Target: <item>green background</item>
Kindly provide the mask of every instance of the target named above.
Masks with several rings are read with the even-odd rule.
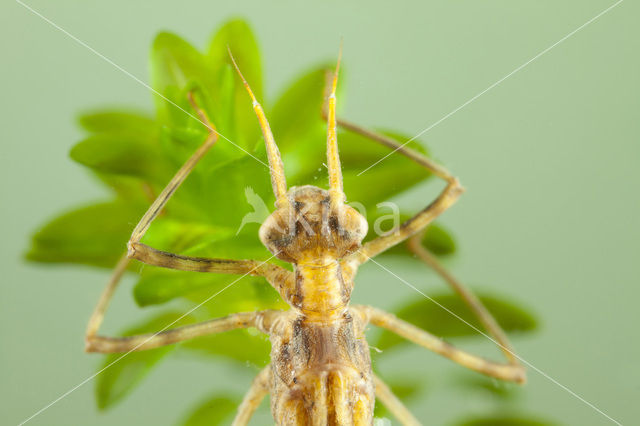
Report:
[[[640,146],[640,32],[637,3],[627,0],[425,133],[421,139],[462,181],[469,191],[441,221],[455,232],[461,249],[449,266],[465,282],[520,302],[538,315],[542,326],[537,333],[513,340],[521,357],[625,425],[637,422],[640,394],[638,290]],[[413,135],[428,127],[614,3],[610,1],[533,1],[323,2],[144,2],[30,1],[29,5],[131,73],[146,81],[149,44],[159,29],[171,30],[201,47],[218,25],[234,15],[249,19],[261,43],[268,99],[273,99],[291,78],[319,62],[335,58],[340,36],[344,38],[345,86],[342,115],[361,124],[393,128]],[[66,152],[82,136],[73,119],[81,110],[107,105],[152,108],[148,90],[17,3],[3,2],[1,12],[2,149],[0,153],[1,292],[0,303],[0,423],[17,424],[93,374],[100,358],[82,353],[84,327],[106,279],[105,272],[81,267],[47,267],[22,261],[30,233],[57,212],[107,195]],[[175,424],[192,405],[216,388],[243,393],[255,372],[249,368],[177,357],[160,366],[126,401],[104,415],[97,412],[90,381],[29,422],[35,425]],[[468,394],[450,383],[459,368],[418,347],[391,355],[380,367],[381,372],[428,378],[428,391],[409,406],[427,424],[449,424],[463,414],[492,412],[492,399],[479,393]],[[521,411],[564,424],[596,425],[613,423],[531,368],[530,380],[516,404]],[[375,265],[367,265],[359,276],[354,300],[388,308],[419,294]],[[108,314],[104,330],[114,333],[141,316],[125,283]],[[388,260],[384,265],[426,293],[441,289],[443,284],[430,273]],[[426,204],[435,192],[430,186],[415,189],[398,202],[416,209]],[[480,338],[460,344],[477,353],[496,354],[489,342]],[[265,406],[254,424],[269,424]]]

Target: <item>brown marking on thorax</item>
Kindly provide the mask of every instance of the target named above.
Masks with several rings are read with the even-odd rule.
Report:
[[[290,203],[278,209],[270,215],[260,228],[260,238],[264,245],[277,257],[293,264],[295,269],[295,281],[284,284],[280,289],[281,295],[287,303],[311,316],[337,316],[347,307],[352,289],[352,270],[345,274],[340,260],[360,247],[361,242],[367,232],[367,222],[357,211],[347,205],[331,206],[328,191],[313,186],[293,187],[289,192]]]

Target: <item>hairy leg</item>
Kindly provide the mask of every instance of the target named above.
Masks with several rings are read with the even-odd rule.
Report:
[[[106,337],[97,335],[87,336],[86,352],[117,353],[147,350],[203,336],[241,328],[256,327],[264,316],[270,315],[271,311],[260,311],[256,312],[243,312],[195,324],[165,330],[160,332],[121,337]]]
[[[429,252],[421,243],[424,231],[412,237],[409,241],[409,248],[414,253],[426,264],[445,280],[469,307],[498,345],[511,365],[519,365],[519,361],[515,355],[513,348],[506,334],[497,321],[480,300],[472,291],[459,281],[444,268],[432,253]]]
[[[359,250],[347,259],[347,263],[357,266],[393,246],[407,239],[424,228],[453,204],[455,203],[464,190],[457,179],[443,167],[421,153],[410,148],[403,146],[398,142],[386,136],[359,126],[342,119],[337,119],[338,126],[362,135],[371,140],[394,149],[400,154],[409,158],[445,181],[446,185],[437,198],[430,204],[414,216],[396,228],[363,245]]]
[[[196,103],[190,92],[189,100],[203,122],[210,130],[209,135],[205,141],[178,171],[152,204],[134,229],[128,245],[128,257],[156,266],[187,271],[238,274],[246,274],[263,276],[279,290],[283,283],[291,279],[289,272],[278,266],[253,260],[216,259],[184,256],[155,249],[140,242],[151,224],[178,188],[184,181],[200,160],[217,141],[217,135],[214,125],[210,122],[205,113]]]
[[[93,312],[88,324],[85,339],[87,352],[93,352],[110,353],[146,350],[191,339],[197,337],[229,330],[254,326],[267,334],[279,311],[272,311],[250,312],[233,314],[229,316],[191,325],[164,330],[158,333],[145,334],[123,337],[105,337],[97,334],[111,299],[129,263],[129,259],[123,255],[114,270]]]
[[[248,424],[255,411],[259,406],[264,398],[270,391],[269,383],[271,378],[271,368],[269,364],[255,377],[249,390],[244,397],[242,402],[238,408],[238,412],[231,426],[244,426]]]
[[[420,426],[420,423],[403,404],[393,393],[389,387],[376,375],[374,375],[375,395],[383,403],[402,425],[407,426]]]
[[[526,380],[525,369],[519,365],[499,363],[493,362],[469,353],[457,348],[433,335],[386,312],[369,306],[358,306],[353,308],[362,313],[363,317],[375,325],[389,330],[412,342],[424,347],[449,359],[467,368],[497,379],[519,383],[524,383]]]

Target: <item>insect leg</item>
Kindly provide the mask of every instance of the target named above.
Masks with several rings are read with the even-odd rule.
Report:
[[[129,260],[125,253],[120,259],[114,269],[106,286],[101,295],[88,323],[86,331],[86,346],[89,347],[91,339],[95,337],[104,319],[104,316],[113,295],[121,279],[129,264]]]
[[[142,239],[153,221],[198,162],[217,141],[217,135],[214,125],[210,122],[205,113],[196,103],[193,95],[189,92],[189,100],[201,119],[207,126],[210,131],[206,140],[178,171],[152,204],[137,225],[134,230],[128,244],[128,257],[133,258],[151,265],[180,270],[218,273],[245,274],[264,276],[272,285],[276,286],[287,280],[288,272],[284,269],[273,265],[252,260],[235,260],[202,258],[183,256],[158,250],[141,243]]]
[[[368,306],[353,307],[363,313],[365,318],[375,325],[391,331],[410,341],[448,358],[465,367],[494,378],[523,384],[526,380],[525,368],[519,365],[496,363],[456,348],[435,336],[384,311]]]
[[[91,352],[111,353],[146,350],[206,335],[240,328],[255,327],[268,334],[274,318],[278,315],[278,311],[267,311],[239,313],[200,323],[166,330],[161,332],[122,337],[108,337],[97,335],[98,331],[103,321],[106,310],[113,295],[129,263],[127,256],[122,256],[111,276],[88,323],[85,340],[86,344],[85,351]]]
[[[456,202],[458,198],[464,190],[457,179],[443,167],[421,153],[403,145],[391,138],[341,119],[337,119],[338,126],[362,135],[371,140],[386,146],[409,158],[445,181],[447,185],[436,199],[424,209],[398,227],[375,239],[364,244],[357,252],[350,256],[348,261],[357,265],[365,262],[370,258],[403,241],[423,229],[443,212]]]
[[[459,281],[444,268],[432,253],[425,248],[422,243],[422,238],[424,231],[410,238],[408,245],[410,250],[414,253],[426,264],[445,280],[467,305],[489,333],[493,337],[510,364],[519,365],[519,361],[515,355],[513,348],[506,334],[494,317],[487,309],[478,297],[467,287]]]
[[[86,350],[90,352],[125,352],[133,350],[144,350],[185,340],[204,335],[238,328],[261,325],[263,318],[268,313],[241,313],[222,318],[152,334],[124,337],[108,337],[98,336],[97,332],[103,320],[105,311],[119,281],[126,269],[130,258],[134,258],[152,265],[181,270],[206,272],[256,275],[263,276],[278,289],[291,280],[291,273],[280,267],[262,262],[250,260],[211,259],[182,256],[157,250],[140,242],[152,222],[198,162],[215,143],[217,139],[215,128],[202,109],[198,107],[191,93],[189,100],[203,122],[205,122],[210,131],[205,141],[179,170],[153,203],[135,228],[128,244],[128,253],[118,263],[103,293],[89,322],[86,337]]]
[[[375,392],[376,396],[387,408],[402,425],[407,426],[420,426],[421,424],[394,394],[391,390],[375,373],[373,377],[375,388]]]
[[[237,414],[231,426],[244,426],[248,424],[255,411],[259,406],[264,398],[270,390],[269,384],[271,377],[271,370],[270,365],[267,365],[254,379],[250,388],[244,397],[242,402],[238,408]]]
[[[427,251],[421,244],[421,237],[424,231],[409,238],[409,248],[422,260],[439,274],[467,304],[497,342],[510,363],[514,365],[520,365],[513,353],[513,349],[506,335],[497,322],[480,301],[468,288],[458,281],[442,267],[432,254]],[[413,160],[450,184],[457,181],[445,168],[437,164],[422,154],[410,148],[403,146],[393,139],[381,134],[359,126],[342,119],[338,119],[338,125],[343,128],[359,134],[388,147]],[[385,244],[379,244],[384,241],[382,236],[378,244],[375,239],[367,248],[363,247],[360,259],[364,261],[385,249]],[[387,245],[396,243],[393,238],[387,238]],[[395,237],[402,238],[402,234]],[[437,203],[436,200],[430,207]],[[419,214],[424,213],[428,208]]]
[[[247,312],[232,314],[228,316],[190,325],[179,327],[156,333],[143,334],[124,337],[106,337],[97,335],[87,336],[86,352],[117,353],[147,350],[207,335],[241,328],[256,327],[260,322],[262,316],[269,315],[271,311],[262,311],[260,312]]]
[[[130,257],[135,257],[136,246],[143,237],[152,222],[160,212],[177,189],[183,182],[199,161],[218,140],[218,135],[213,124],[209,121],[204,112],[196,103],[192,94],[190,92],[189,99],[193,107],[209,129],[209,134],[204,142],[177,172],[168,184],[162,191],[143,216],[133,231],[129,244]]]
[[[283,286],[293,280],[293,273],[279,266],[266,262],[254,260],[219,259],[183,256],[158,250],[143,244],[137,243],[133,255],[129,251],[129,256],[150,265],[186,271],[233,274],[242,275],[244,274],[265,277],[279,292]]]

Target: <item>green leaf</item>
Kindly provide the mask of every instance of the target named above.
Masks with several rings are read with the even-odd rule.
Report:
[[[160,250],[177,253],[192,254],[197,253],[202,254],[204,248],[212,245],[219,241],[227,239],[234,235],[235,229],[215,226],[209,223],[195,222],[189,222],[175,219],[171,217],[165,216],[155,219],[152,226],[142,240],[143,243]]]
[[[341,160],[343,157],[343,176],[345,192],[349,201],[356,201],[362,203],[369,209],[377,203],[389,200],[393,196],[405,191],[416,184],[430,177],[431,173],[403,155],[396,153],[384,158],[388,154],[392,151],[354,132],[341,131],[338,136]],[[414,140],[406,146],[428,155],[425,149]],[[382,132],[403,143],[411,138],[387,132]],[[385,159],[376,164],[381,158]]]
[[[467,306],[456,294],[438,294],[430,297],[436,302],[423,298],[415,302],[410,303],[394,311],[398,317],[437,336],[445,338],[456,337],[479,336],[478,332],[439,305],[441,305],[478,329],[485,330]],[[479,295],[480,299],[506,332],[528,332],[536,329],[537,323],[533,315],[518,305],[496,297],[485,295]],[[383,350],[398,346],[407,342],[400,337],[385,330],[373,346]]]
[[[421,243],[432,253],[438,256],[445,256],[453,254],[456,250],[456,243],[451,233],[438,223],[433,223],[427,227]],[[413,256],[406,243],[401,243],[383,252],[383,255],[390,255]],[[393,224],[390,218],[386,223],[381,224],[382,230],[389,230]],[[374,218],[369,221],[370,226],[369,239],[376,236],[373,230]],[[400,214],[400,223],[405,222],[406,215]],[[384,214],[391,214],[387,210]]]
[[[75,145],[70,154],[72,159],[93,169],[108,184],[118,191],[122,191],[122,181],[105,176],[104,174],[114,174],[131,176],[139,178],[155,179],[165,181],[171,171],[169,167],[171,163],[166,160],[159,151],[158,130],[155,122],[147,116],[138,113],[109,110],[105,110],[81,115],[78,120],[83,128],[95,134]]]
[[[197,291],[204,289],[209,289],[212,295],[224,287],[239,279],[241,275],[219,274],[213,274],[194,272],[190,272],[171,270],[161,270],[154,268],[145,268],[142,273],[140,279],[136,284],[134,288],[134,298],[139,306],[145,306],[165,303],[175,298],[185,296]],[[259,280],[260,278],[248,276],[241,278],[241,282]]]
[[[159,192],[159,185],[165,184],[174,168],[170,167],[171,163],[159,151],[159,133],[155,121],[143,114],[125,111],[107,110],[101,110],[80,115],[79,124],[94,135],[74,146],[70,154],[72,159],[90,168],[101,181],[113,189],[118,197],[124,200],[147,203],[154,192]],[[159,181],[157,185],[148,179]]]
[[[247,156],[235,161],[222,165],[209,173],[205,178],[206,186],[204,190],[206,194],[212,194],[208,197],[202,197],[199,201],[201,208],[208,212],[211,221],[219,226],[239,229],[243,216],[254,211],[247,199],[246,188],[251,188],[264,202],[268,208],[273,208],[275,198],[272,192],[269,173],[269,169],[261,164],[253,157]],[[265,162],[264,147],[262,146],[254,152],[254,156]],[[253,240],[254,244],[260,244],[255,232]]]
[[[206,287],[188,294],[185,298],[196,304],[201,304],[206,300],[210,301],[203,304],[202,309],[203,314],[206,312],[207,317],[219,317],[228,315],[237,312],[249,312],[268,309],[285,310],[289,307],[281,298],[279,294],[265,279],[258,277],[248,277],[229,286],[233,280],[224,283],[225,290],[221,292],[211,288]],[[232,276],[227,276],[227,278],[232,278]],[[215,298],[211,298],[215,293]]]
[[[251,86],[251,88],[257,98],[261,101],[263,94],[263,90],[262,69],[259,48],[255,37],[249,25],[244,21],[240,19],[235,19],[227,22],[218,30],[210,42],[207,54],[209,61],[219,74],[226,64],[231,64],[229,56],[229,49],[233,55],[245,78]],[[248,96],[245,91],[244,96]]]
[[[151,80],[153,88],[163,96],[155,96],[159,116],[161,123],[183,124],[190,120],[195,120],[166,99],[178,104],[182,108],[188,107],[186,93],[180,92],[193,82],[199,83],[202,88],[215,89],[213,70],[200,52],[187,42],[177,35],[166,32],[157,35],[153,43],[151,54]],[[176,120],[171,121],[170,116]]]
[[[233,284],[221,292],[210,288],[204,289],[188,295],[189,300],[202,305],[203,314],[208,318],[222,317],[237,312],[251,312],[269,309],[286,309],[287,305],[282,301],[279,295],[264,279],[252,277]],[[186,349],[191,350],[203,355],[218,357],[225,357],[244,364],[248,362],[259,367],[265,366],[269,361],[270,344],[268,338],[255,329],[251,328],[246,330],[236,330],[229,332],[207,336],[187,342],[182,346]],[[227,276],[228,281],[233,277]]]
[[[135,389],[148,374],[154,366],[174,349],[175,344],[154,349],[143,351],[134,351],[127,354],[110,354],[105,357],[105,361],[99,369],[100,373],[96,378],[95,392],[99,409],[106,409],[111,407]],[[171,324],[171,328],[183,325],[188,321],[184,318],[177,322],[183,314],[177,313],[166,313],[155,317],[129,330],[122,335],[127,336],[138,334],[158,332]]]
[[[159,124],[163,126],[160,136],[161,145],[168,156],[181,166],[186,160],[204,141],[207,135],[207,130],[189,100],[188,94],[192,92],[198,105],[218,128],[221,140],[216,146],[215,157],[211,154],[204,158],[194,174],[210,168],[210,163],[223,162],[246,155],[246,147],[224,124],[219,122],[219,109],[232,107],[226,100],[223,104],[221,97],[224,93],[220,87],[215,69],[206,56],[178,36],[168,33],[160,33],[154,41],[151,57],[151,78],[153,87],[161,94],[156,97],[157,112]],[[252,139],[248,147],[252,147],[255,141]],[[248,108],[252,111],[250,102]]]
[[[326,141],[323,137],[326,133],[326,123],[322,118],[322,107],[324,100],[324,93],[325,77],[329,66],[317,67],[306,73],[287,88],[279,98],[269,113],[270,123],[280,149],[290,155],[292,151],[303,153],[313,146],[312,152],[319,151],[325,152]],[[304,144],[299,143],[306,140]],[[306,149],[297,149],[301,147]]]
[[[189,341],[182,344],[183,348],[194,351],[207,356],[225,357],[243,364],[249,363],[258,367],[264,367],[269,363],[270,343],[267,337],[261,334],[256,329],[252,330],[234,330],[223,333],[210,335]]]
[[[513,415],[499,415],[495,416],[477,417],[460,421],[454,424],[457,426],[551,426],[557,424],[546,421],[528,417]]]
[[[153,143],[130,136],[122,135],[101,134],[89,137],[74,146],[70,153],[71,158],[77,162],[100,172],[138,177],[150,181],[167,181],[171,175],[171,168],[159,151],[157,146]]]
[[[443,227],[437,224],[433,224],[428,227],[422,240],[422,242],[427,249],[432,253],[439,256],[449,255],[454,253],[456,249],[456,245],[454,240],[450,233]]]
[[[193,411],[181,424],[184,426],[213,426],[227,424],[231,423],[232,416],[236,411],[241,401],[241,397],[237,396],[233,397],[219,394],[215,394],[198,405]]]
[[[126,243],[133,228],[143,213],[145,209],[135,204],[119,201],[115,201],[87,206],[64,214],[50,222],[33,235],[31,246],[26,256],[30,260],[42,262],[64,262],[86,264],[104,267],[113,267],[126,248]]]
[[[491,395],[502,400],[509,400],[514,398],[521,389],[519,385],[503,381],[472,373],[467,371],[456,383],[458,385],[462,388],[474,391],[480,391]]]
[[[124,202],[128,202],[142,205],[150,203],[153,192],[154,185],[147,182],[142,181],[138,178],[129,176],[120,175],[116,175],[108,173],[104,173],[93,170],[94,174],[100,182],[108,186],[113,192],[116,197]]]
[[[97,376],[96,383],[96,398],[99,409],[103,410],[111,407],[135,389],[135,388],[158,362],[176,348],[172,346],[166,346],[164,347],[141,352],[133,351],[124,358],[120,359],[123,354],[116,354],[108,355],[100,369],[108,367],[104,372]]]
[[[397,152],[390,155],[386,158],[375,165],[374,164],[392,152],[391,149],[358,133],[340,128],[338,135],[338,141],[340,149],[340,156],[343,167],[357,171],[358,173],[369,167],[373,165],[372,170],[393,157],[396,157],[407,160],[406,164],[414,167],[421,168],[421,166]],[[399,143],[403,143],[409,139],[405,136],[387,131],[377,130],[381,134],[388,136],[394,139]],[[426,155],[426,151],[415,139],[406,146],[421,152]],[[363,176],[368,172],[365,172],[361,175]]]
[[[150,141],[157,137],[157,126],[154,119],[139,113],[111,110],[103,110],[84,114],[79,117],[79,124],[86,130],[92,133],[127,135]]]
[[[227,22],[214,36],[208,47],[207,58],[215,73],[219,87],[225,86],[232,88],[231,97],[221,97],[217,108],[224,108],[228,112],[214,111],[214,117],[223,116],[230,112],[234,113],[229,117],[231,126],[222,132],[237,144],[247,149],[251,149],[261,134],[249,95],[239,80],[231,66],[229,51],[233,54],[237,64],[259,102],[266,104],[263,94],[262,68],[259,48],[255,37],[250,27],[245,21],[237,19]],[[231,86],[227,84],[234,81],[238,83]]]

